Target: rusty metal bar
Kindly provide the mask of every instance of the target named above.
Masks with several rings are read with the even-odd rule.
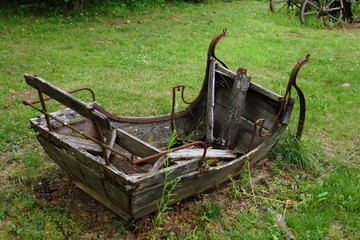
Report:
[[[310,54],[307,54],[306,57],[297,63],[292,72],[290,78],[291,83],[292,81],[292,85],[296,90],[299,97],[300,103],[300,112],[299,116],[297,132],[295,137],[299,140],[300,140],[302,133],[303,127],[305,123],[306,111],[306,101],[303,93],[301,89],[297,86],[296,79],[298,73],[302,67],[304,65],[309,62],[309,60]]]
[[[98,144],[102,147],[107,149],[120,156],[125,158],[126,159],[130,162],[132,162],[131,158],[128,156],[112,148],[98,140],[84,133],[80,130],[67,123],[43,110],[39,108],[38,108],[31,103],[26,101],[23,101],[24,105],[28,105],[32,107],[38,111],[51,118],[55,120],[64,126],[69,128],[74,131],[88,139]]]
[[[173,149],[172,148],[170,152],[173,152],[190,147],[196,145],[202,145],[204,150],[202,157],[202,159],[199,163],[199,166],[203,165],[203,163],[204,163],[207,151],[207,146],[205,142],[201,141],[197,141],[192,143],[190,143]],[[136,160],[132,161],[132,164],[138,164],[144,162],[160,157],[169,153],[168,151],[164,151],[157,154]]]
[[[215,49],[218,43],[222,38],[226,36],[227,29],[223,29],[223,32],[215,36],[211,42],[209,46],[208,53],[208,63],[212,57],[213,58],[219,62],[226,68],[228,69],[228,68],[221,60],[216,57],[215,53]]]
[[[70,94],[73,93],[78,92],[80,91],[87,90],[91,93],[93,101],[96,101],[96,99],[94,91],[90,88],[81,88],[77,89],[70,91],[66,92]],[[44,98],[43,100],[44,102],[50,100],[54,98],[49,97],[48,98]],[[40,100],[36,101],[30,102],[32,104],[36,104],[42,101]]]
[[[40,98],[39,102],[41,102],[42,108],[43,111],[46,112],[47,112],[46,106],[43,96],[42,92],[38,90],[39,100]],[[45,119],[49,130],[52,131],[53,129],[50,123],[49,117],[45,114]]]
[[[250,151],[256,134],[257,126],[260,126],[258,136],[261,137],[266,137],[272,130],[276,125],[282,113],[285,108],[286,103],[291,96],[291,90],[293,86],[296,89],[300,100],[300,112],[298,126],[296,136],[298,140],[301,138],[303,128],[305,121],[306,109],[306,105],[305,98],[303,93],[296,83],[296,78],[298,73],[302,67],[304,65],[309,62],[310,54],[307,54],[305,58],[301,59],[294,67],[291,74],[284,97],[282,101],[281,106],[275,119],[273,123],[266,133],[262,135],[263,126],[266,120],[267,119],[258,119],[254,124],[254,128],[253,132],[252,137],[249,144],[248,151]]]
[[[176,91],[180,91],[181,89],[181,95],[182,101],[186,104],[191,104],[195,102],[196,101],[193,101],[189,102],[185,100],[184,95],[185,86],[183,85],[177,85],[172,88],[172,104],[171,119],[171,123],[172,131],[177,130],[176,125],[175,119],[176,119],[175,113],[176,97]]]

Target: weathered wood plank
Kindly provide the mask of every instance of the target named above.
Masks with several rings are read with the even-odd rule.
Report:
[[[184,159],[197,158],[201,158],[203,154],[204,150],[202,149],[182,149],[175,152],[172,152],[168,155],[170,159]],[[214,149],[207,149],[206,156],[206,158],[215,158],[232,159],[236,158],[237,154],[230,150]]]
[[[282,125],[278,131],[268,138],[258,147],[247,154],[228,162],[225,164],[220,166],[210,167],[207,171],[201,172],[197,171],[193,171],[183,175],[179,176],[180,180],[180,184],[175,189],[172,193],[174,194],[172,197],[173,201],[169,203],[170,205],[201,192],[227,180],[231,177],[237,176],[241,170],[246,160],[249,160],[250,164],[254,165],[260,160],[264,158],[268,151],[275,143],[278,139],[283,131],[286,127],[286,125]],[[133,215],[135,219],[139,218],[157,210],[158,203],[163,189],[163,185],[159,184],[154,186],[149,186],[141,191],[136,191],[133,193],[132,208]]]
[[[265,118],[267,119],[264,125],[265,128],[270,128],[278,112],[281,102],[268,97],[249,88],[246,95],[245,108],[242,116],[249,120],[254,122],[260,118]],[[221,83],[217,88],[216,94],[215,111],[217,106],[220,105],[225,108],[228,108],[230,100],[231,92],[230,86],[232,86],[232,79],[227,79],[223,80],[219,75],[219,80]]]
[[[159,171],[155,172],[151,172],[137,176],[136,175],[130,179],[133,184],[137,186],[137,187],[133,192],[132,194],[137,194],[142,191],[149,187],[160,184],[160,185],[163,184],[164,179],[167,171],[169,172],[169,178],[171,179],[180,176],[198,169],[199,167],[199,159],[193,159],[189,160],[176,162],[178,163],[167,168],[160,169]]]
[[[37,136],[38,139],[41,145],[42,145],[46,152],[49,156],[51,158],[65,170],[66,170],[78,179],[83,182],[86,182],[78,163],[78,160],[69,154],[65,151],[56,147],[53,145],[51,143],[41,136]]]
[[[78,160],[78,165],[82,174],[84,181],[83,182],[89,187],[93,189],[100,195],[106,196],[106,192],[105,190],[102,182],[105,178],[106,177],[102,174],[100,174],[94,170],[85,165],[79,161]]]
[[[129,181],[130,177],[125,174],[112,165],[105,165],[104,159],[97,156],[92,155],[86,151],[76,148],[76,146],[68,142],[63,141],[59,136],[60,135],[53,132],[47,131],[47,128],[44,128],[39,125],[37,125],[32,121],[35,119],[31,119],[32,125],[35,131],[39,132],[46,142],[47,142],[53,146],[55,145],[64,149],[65,150],[79,161],[97,171],[102,172],[106,175],[114,179],[122,186],[126,187],[130,192],[134,185]],[[45,151],[47,146],[44,146]],[[62,161],[62,159],[59,160]]]
[[[272,91],[268,89],[263,87],[260,85],[253,82],[250,83],[250,88],[269,97],[274,99],[275,100],[280,100],[284,97],[283,96]],[[219,65],[216,66],[216,71],[229,77],[233,79],[235,78],[236,74],[230,70],[223,67]]]
[[[67,124],[76,128],[86,134],[94,138],[98,139],[99,135],[99,133],[95,126],[95,125],[91,120],[87,119],[85,119],[75,122],[70,123],[72,124]],[[69,128],[64,126],[60,127],[58,127],[53,129],[53,131],[60,134],[72,136],[77,137],[83,137],[83,136]]]
[[[240,127],[241,117],[243,114],[245,108],[245,104],[246,94],[249,87],[251,78],[247,75],[245,70],[239,69],[235,78],[232,89],[228,109],[227,107],[227,112],[224,123],[222,129],[222,136],[223,142],[222,140],[223,147],[230,149],[234,149],[237,141],[237,136],[239,132]]]
[[[24,74],[27,84],[44,93],[50,97],[70,108],[77,112],[83,116],[90,119],[106,130],[110,130],[110,124],[108,118],[102,114],[98,112],[93,110],[92,107],[75,97],[70,94],[51,84],[39,77],[35,77],[28,74]]]
[[[247,152],[250,141],[253,133],[254,125],[253,123],[243,118],[241,118],[237,137],[237,142],[235,147],[235,151],[236,151],[243,154]],[[225,121],[224,116],[226,116],[227,110],[226,108],[220,105],[216,105],[215,118],[216,119],[215,124],[215,129],[214,134],[215,138],[221,137],[220,136],[220,130],[223,123]],[[261,138],[256,133],[254,140],[253,147],[257,146],[262,143],[265,139]],[[262,131],[263,135],[266,132]]]
[[[111,180],[112,179],[107,179],[103,181],[104,187],[106,191],[106,197],[116,206],[130,214],[131,213],[130,202],[130,197],[126,192],[122,190],[116,182]]]
[[[206,115],[206,142],[209,144],[213,142],[214,140],[213,132],[214,126],[214,115],[215,95],[215,60],[212,60],[209,65],[209,72],[208,85],[207,94]]]
[[[64,163],[58,152],[57,148],[52,148],[51,146],[47,146],[51,144],[45,139],[45,138],[40,135],[37,135],[36,137],[44,149],[47,155],[57,164],[64,170],[73,175],[70,168],[69,170],[68,168]]]
[[[95,191],[83,183],[79,181],[74,181],[74,184],[82,190],[88,194],[107,207],[113,211],[121,217],[126,220],[129,220],[133,218],[134,217],[130,215],[128,211],[123,210],[122,208],[117,205],[116,205],[110,201],[105,197],[99,194]]]
[[[120,129],[116,129],[117,135],[116,141],[115,142],[123,148],[128,151],[134,155],[142,157],[145,157],[159,153],[161,150],[151,145],[132,135]],[[154,160],[148,162],[153,163],[158,159],[153,159]]]
[[[130,162],[125,159],[121,157],[118,157],[118,155],[115,155],[110,158],[110,163],[115,167],[122,172],[126,174],[145,173],[146,171],[144,170],[139,166],[131,164]]]
[[[155,162],[153,166],[149,171],[151,173],[153,173],[157,171],[161,168],[164,167],[165,163],[167,159],[166,156],[163,156],[161,157]]]
[[[232,176],[238,175],[243,165],[244,159],[240,159],[227,167],[222,168],[221,171],[214,168],[203,172],[196,171],[180,176],[180,181],[173,192],[172,200],[170,204],[180,201],[190,196],[192,196],[225,181]],[[161,185],[143,192],[136,196],[134,196],[132,204],[134,217],[137,218],[148,214],[152,212],[157,210],[157,206],[160,199],[163,190],[163,186]]]
[[[100,153],[103,151],[102,147],[98,144],[89,140],[82,138],[74,137],[66,135],[60,135],[59,133],[59,138],[66,142],[67,142],[76,146],[78,149],[83,150]]]

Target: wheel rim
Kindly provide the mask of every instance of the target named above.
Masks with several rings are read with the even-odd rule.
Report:
[[[343,16],[344,5],[343,0],[305,0],[301,7],[301,11],[300,16],[301,22],[305,23],[305,19],[311,16],[321,19],[324,24],[328,24],[337,22],[341,20],[342,20]]]
[[[336,22],[340,21],[343,17],[343,13],[344,5],[342,0],[324,0],[323,3],[322,8],[320,13],[319,13],[321,18],[324,23]]]

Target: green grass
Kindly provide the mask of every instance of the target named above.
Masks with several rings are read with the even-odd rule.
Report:
[[[208,217],[202,228],[194,227],[194,223],[183,221],[179,223],[188,232],[175,236],[187,239],[219,238],[230,239],[256,239],[256,234],[266,239],[283,239],[282,232],[268,213],[250,209],[238,210],[240,199],[250,202],[249,207],[254,207],[258,204],[268,204],[280,212],[286,211],[285,219],[298,239],[343,239],[359,239],[359,141],[357,120],[359,116],[360,40],[360,30],[346,26],[342,28],[324,28],[316,24],[301,24],[294,14],[271,14],[266,1],[235,1],[228,3],[165,5],[159,9],[143,10],[129,14],[127,18],[103,16],[91,14],[85,18],[18,16],[0,18],[0,140],[0,180],[0,239],[23,238],[27,239],[64,238],[59,226],[73,238],[106,238],[111,235],[125,238],[133,228],[132,223],[123,223],[118,219],[111,226],[119,231],[101,232],[96,235],[96,225],[86,222],[84,216],[62,206],[55,207],[45,200],[41,200],[42,208],[33,201],[34,190],[43,177],[60,183],[62,172],[46,155],[35,140],[35,133],[28,127],[30,118],[40,115],[22,104],[22,100],[35,100],[37,94],[26,85],[22,74],[28,73],[37,75],[66,90],[85,87],[94,89],[98,100],[106,109],[117,114],[131,116],[157,115],[171,112],[171,87],[180,84],[186,85],[186,98],[190,100],[196,96],[204,77],[207,47],[212,38],[224,28],[228,28],[228,36],[220,42],[216,53],[233,71],[240,67],[247,68],[254,81],[279,93],[284,93],[291,70],[296,62],[310,52],[310,63],[303,68],[298,77],[298,84],[303,90],[307,99],[307,118],[303,135],[302,155],[316,158],[318,170],[301,169],[278,160],[271,167],[271,180],[264,184],[254,184],[255,193],[260,197],[255,203],[252,197],[243,194],[243,189],[249,191],[243,180],[237,197],[231,196],[234,192],[232,188],[223,195],[230,196],[225,202],[214,201],[222,219],[213,218],[205,211],[212,211],[213,207],[197,212],[195,222],[201,222],[202,215]],[[86,93],[77,93],[79,97],[89,102],[90,96]],[[296,113],[289,130],[295,131]],[[55,110],[60,106],[51,102],[49,110]],[[173,235],[174,230],[168,230],[168,236]],[[285,207],[288,199],[292,207]],[[346,82],[350,87],[341,87]],[[209,197],[216,198],[216,193]]]

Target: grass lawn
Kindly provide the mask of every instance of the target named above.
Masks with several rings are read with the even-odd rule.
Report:
[[[77,18],[24,16],[0,17],[0,149],[0,239],[142,239],[146,238],[185,239],[285,239],[285,235],[272,214],[265,210],[267,205],[282,215],[297,239],[360,239],[360,173],[359,169],[360,149],[359,133],[360,101],[359,95],[360,69],[360,25],[325,28],[317,24],[301,24],[296,14],[271,14],[267,1],[246,0],[208,4],[165,5],[157,9],[140,10],[126,18],[103,16],[92,14]],[[219,43],[216,54],[234,71],[239,67],[247,68],[253,81],[280,93],[284,93],[291,70],[296,62],[310,53],[311,62],[302,69],[298,77],[298,84],[304,91],[308,105],[306,122],[301,145],[296,148],[284,138],[279,144],[268,162],[219,187],[177,204],[164,217],[161,225],[153,228],[152,215],[135,222],[126,222],[71,185],[67,175],[47,156],[36,141],[34,132],[28,128],[29,119],[38,115],[33,109],[22,105],[22,100],[36,100],[37,93],[26,86],[23,73],[35,74],[65,90],[83,87],[91,87],[97,95],[97,100],[110,112],[120,115],[133,116],[157,115],[171,112],[171,87],[180,84],[187,86],[187,99],[194,98],[200,89],[205,70],[207,48],[212,38],[224,28],[228,29],[228,36]],[[258,182],[249,181],[249,174],[254,178],[265,173],[269,176]],[[299,157],[306,160],[303,167],[294,164],[294,158]],[[85,93],[77,93],[78,98],[90,101],[90,97]],[[295,131],[296,113],[289,130]],[[49,111],[59,109],[59,105],[51,103]],[[255,196],[250,196],[251,189],[255,191]]]

